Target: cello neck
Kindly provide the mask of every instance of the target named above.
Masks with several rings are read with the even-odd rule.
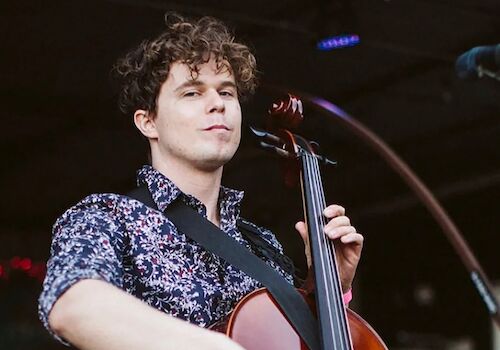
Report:
[[[343,301],[342,288],[333,243],[324,233],[324,228],[326,220],[323,214],[326,205],[318,160],[315,155],[302,148],[300,156],[302,165],[301,182],[305,216],[308,231],[315,278],[315,293],[320,329],[320,336],[322,344],[322,349],[353,350],[346,312]]]

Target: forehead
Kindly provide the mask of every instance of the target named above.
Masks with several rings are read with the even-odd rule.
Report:
[[[190,69],[190,66],[184,63],[178,61],[171,64],[166,82],[176,86],[184,83],[188,81],[197,80],[202,82],[227,81],[236,82],[227,62],[223,65],[219,67],[214,59],[210,59],[210,60],[197,66],[197,71]]]

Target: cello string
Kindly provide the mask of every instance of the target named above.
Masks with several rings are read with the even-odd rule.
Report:
[[[343,298],[342,288],[336,255],[334,248],[334,242],[324,235],[326,242],[326,249],[328,253],[329,259],[331,261],[332,265],[331,273],[334,274],[335,288],[335,298],[337,315],[339,322],[338,326],[339,328],[339,335],[343,340],[342,344],[345,348],[352,349],[352,346],[350,332],[347,320],[347,316]],[[321,174],[318,160],[315,156],[314,159],[316,165],[316,169],[320,183],[320,189],[319,193],[324,207],[326,207],[326,203],[324,190],[321,179]],[[325,222],[327,221],[323,215]]]
[[[331,246],[331,241],[324,233],[323,229],[327,222],[323,212],[326,205],[319,166],[319,162],[315,156],[309,156],[310,161],[313,165],[312,168],[314,172],[314,185],[317,196],[316,202],[318,203],[321,210],[318,216],[322,223],[320,232],[319,232],[321,239],[321,248],[324,252],[327,262],[328,283],[332,292],[327,296],[331,303],[335,306],[333,311],[336,315],[335,320],[336,320],[335,324],[338,336],[345,341],[340,344],[349,344],[345,342],[346,338],[345,319],[345,314],[343,302],[335,257],[332,253]]]
[[[310,158],[306,152],[303,158],[304,160],[303,167],[305,171],[307,188],[312,197],[310,205],[311,203],[312,218],[308,218],[315,222],[316,231],[311,230],[310,235],[315,235],[316,240],[319,244],[319,262],[321,270],[321,276],[316,276],[317,279],[321,277],[325,284],[328,284],[328,277],[326,274],[327,270],[325,262],[324,251],[321,246],[322,232],[320,232],[322,227],[320,221],[322,217],[321,213],[318,213],[318,204],[316,196],[317,198],[317,190],[314,189],[315,183],[314,178],[311,173],[313,169]],[[332,312],[333,307],[329,296],[327,292],[326,299],[327,304],[325,308],[320,308],[322,313],[326,312],[329,320],[328,324],[333,327],[334,323],[334,319]],[[334,334],[334,329],[330,329],[330,334]],[[321,325],[324,327],[327,325],[323,324]],[[320,282],[318,279],[316,283]]]
[[[339,326],[341,335],[344,339],[346,344],[349,344],[352,348],[350,332],[347,321],[347,316],[343,299],[339,273],[337,261],[334,248],[334,242],[329,239],[326,239],[326,248],[330,261],[335,263],[332,265],[332,274],[335,274],[336,287],[335,291],[336,291],[337,298],[335,298],[337,305],[338,315],[340,322]],[[318,192],[321,197],[321,202],[326,207],[326,203],[324,191],[322,184],[319,163],[316,157],[314,157],[316,168],[317,176],[319,183]]]
[[[336,279],[333,273],[332,266],[332,258],[328,243],[329,240],[324,233],[323,229],[326,221],[323,212],[325,205],[324,196],[318,164],[316,157],[308,155],[307,160],[308,166],[311,173],[310,178],[312,179],[310,182],[314,196],[314,216],[317,222],[318,231],[316,232],[321,254],[322,262],[324,266],[324,279],[326,290],[331,290],[335,293],[327,293],[326,296],[328,307],[328,315],[330,319],[330,329],[335,348],[340,345],[341,346],[346,342],[338,342],[335,334],[345,340],[345,332],[343,329],[342,319],[339,315],[341,310],[339,309],[338,298],[334,296],[339,294],[335,285]],[[333,316],[335,313],[336,317]]]

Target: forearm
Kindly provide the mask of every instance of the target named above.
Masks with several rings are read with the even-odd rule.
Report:
[[[242,349],[223,335],[199,327],[165,314],[147,305],[136,298],[105,282],[97,280],[83,280],[71,287],[55,304],[49,316],[49,322],[52,329],[59,335],[81,350],[147,349]]]

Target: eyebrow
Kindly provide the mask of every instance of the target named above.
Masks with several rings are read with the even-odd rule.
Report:
[[[174,89],[175,94],[176,93],[186,88],[193,87],[199,87],[206,84],[202,82],[203,81],[193,79],[195,80],[190,80],[183,83],[181,85]],[[235,83],[229,80],[225,80],[219,84],[219,88],[227,87],[231,87],[235,89],[237,89],[237,87]]]

